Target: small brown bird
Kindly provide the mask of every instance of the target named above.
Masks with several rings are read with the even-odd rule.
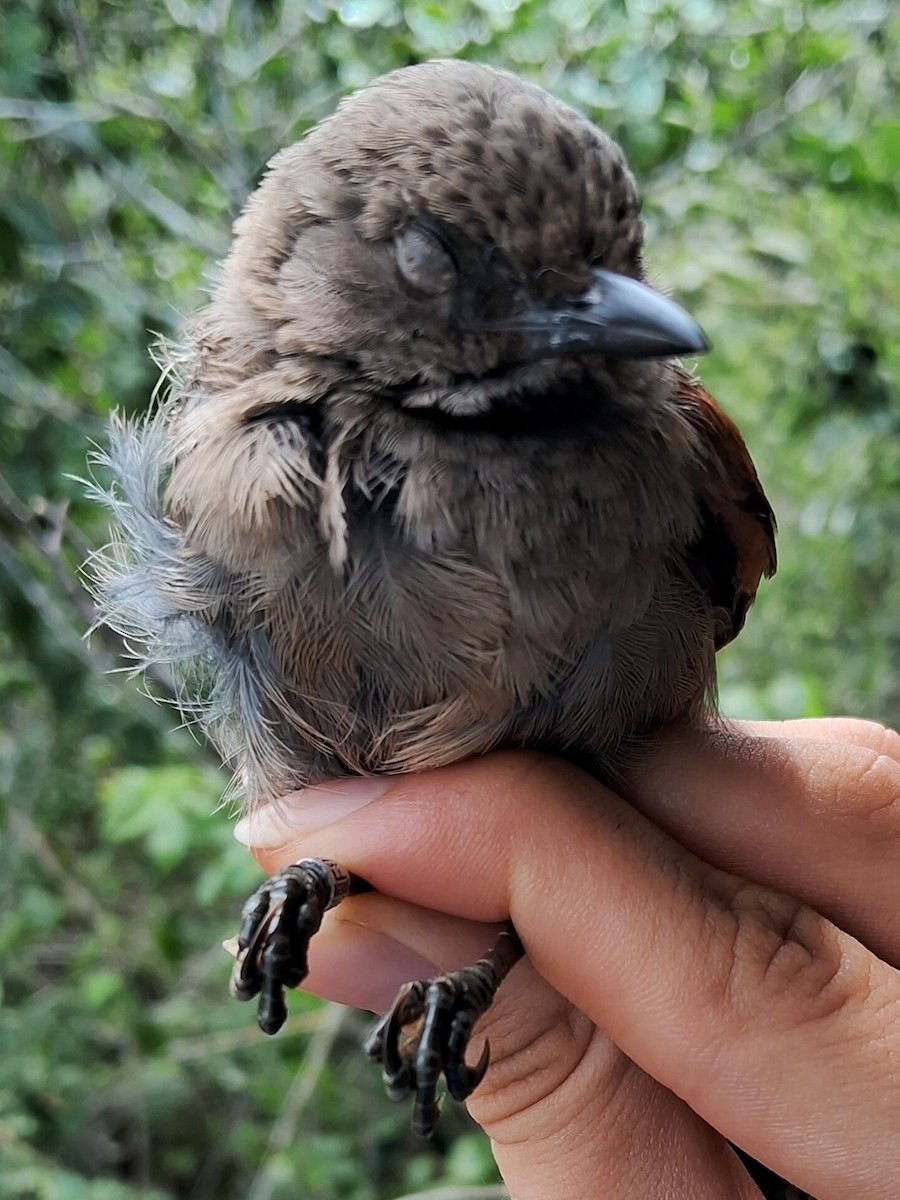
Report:
[[[644,282],[641,222],[635,184],[619,148],[584,117],[509,73],[446,60],[396,71],[351,97],[302,141],[279,153],[242,214],[210,304],[195,317],[168,368],[172,399],[142,426],[115,424],[108,459],[117,481],[108,499],[121,530],[99,571],[102,612],[149,660],[172,663],[181,682],[183,705],[233,763],[248,804],[344,774],[419,772],[502,746],[526,746],[564,754],[604,781],[619,784],[646,736],[668,723],[712,720],[715,652],[738,634],[762,576],[775,571],[774,518],[738,430],[674,356],[707,348],[696,322]],[[395,1096],[416,1093],[415,1125],[426,1134],[435,1125],[438,1070],[455,1097],[465,1099],[485,1071],[463,1062],[468,1034],[522,948],[511,929],[476,968],[405,988],[369,1043]],[[359,884],[333,864],[306,862],[271,880],[247,903],[233,990],[244,999],[261,991],[260,1023],[273,1033],[284,1019],[283,988],[303,980],[307,943],[326,909]]]

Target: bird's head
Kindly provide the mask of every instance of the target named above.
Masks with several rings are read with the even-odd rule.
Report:
[[[507,73],[472,63],[441,61],[394,71],[351,97],[303,140],[280,153],[236,224],[236,236],[214,304],[217,342],[247,367],[305,359],[353,381],[357,388],[413,410],[463,420],[525,404],[530,393],[591,363],[613,381],[624,364],[706,349],[702,332],[681,308],[646,285],[641,263],[642,227],[634,182],[619,147],[585,118],[539,89]]]

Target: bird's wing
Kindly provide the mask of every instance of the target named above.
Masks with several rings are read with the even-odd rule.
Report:
[[[702,458],[698,483],[703,519],[700,534],[688,552],[690,569],[724,618],[717,632],[717,650],[739,634],[762,577],[770,577],[776,569],[775,519],[739,429],[703,387],[686,372],[681,372],[678,397],[684,415],[699,433]]]

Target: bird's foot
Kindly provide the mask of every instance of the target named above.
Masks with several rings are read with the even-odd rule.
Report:
[[[260,1028],[267,1034],[275,1034],[284,1023],[287,1013],[284,990],[298,987],[308,973],[307,953],[310,940],[320,927],[325,911],[334,907],[350,893],[361,889],[353,886],[359,881],[337,863],[321,859],[305,859],[286,867],[266,881],[246,902],[242,911],[242,924],[237,938],[238,952],[231,978],[230,991],[237,1000],[248,1001],[259,995],[257,1018]]]
[[[422,1137],[431,1136],[441,1113],[436,1089],[442,1073],[451,1098],[461,1102],[468,1098],[484,1077],[489,1063],[489,1046],[486,1042],[478,1063],[472,1068],[465,1063],[466,1048],[477,1020],[488,1010],[504,977],[524,952],[513,926],[503,931],[486,955],[473,966],[426,981],[411,982],[400,989],[389,1012],[379,1021],[364,1045],[369,1058],[381,1064],[388,1096],[399,1102],[414,1093],[412,1129]]]

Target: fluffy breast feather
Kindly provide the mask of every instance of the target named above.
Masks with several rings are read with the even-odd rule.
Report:
[[[194,410],[164,409],[144,424],[113,423],[110,450],[101,460],[117,481],[104,497],[119,527],[109,551],[94,562],[102,619],[125,633],[141,662],[168,662],[180,681],[179,703],[235,765],[251,800],[339,774],[421,770],[505,744],[576,748],[596,761],[612,760],[624,737],[678,714],[711,680],[711,655],[695,581],[665,569],[673,547],[689,541],[694,517],[689,495],[674,504],[672,488],[688,476],[680,459],[642,476],[630,456],[646,452],[640,436],[613,449],[575,436],[549,445],[496,445],[491,453],[450,453],[443,433],[436,443],[406,414],[315,430],[289,410],[236,426],[234,409],[200,405]],[[655,711],[641,710],[649,689]]]

